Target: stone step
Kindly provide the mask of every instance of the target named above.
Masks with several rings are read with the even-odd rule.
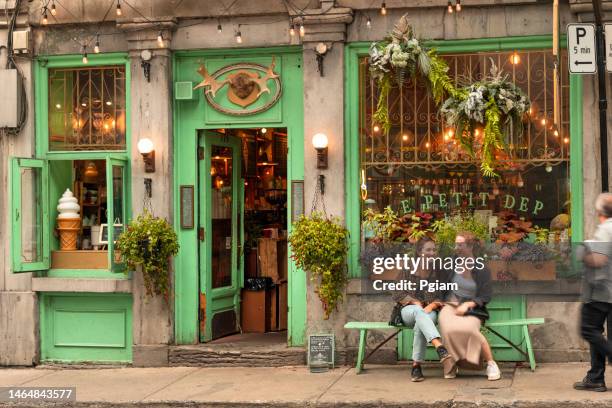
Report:
[[[306,353],[305,349],[297,347],[286,347],[285,345],[272,347],[218,347],[202,344],[200,345],[193,345],[171,346],[169,349],[169,366],[176,366],[221,367],[265,367],[298,366],[306,364]]]

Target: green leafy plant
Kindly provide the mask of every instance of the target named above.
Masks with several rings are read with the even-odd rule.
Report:
[[[449,92],[450,96],[443,103],[440,110],[447,123],[455,128],[455,134],[460,144],[471,156],[480,158],[481,164],[481,173],[488,178],[497,176],[496,168],[499,167],[499,158],[510,158],[508,139],[512,136],[519,139],[523,132],[523,119],[530,107],[529,99],[520,88],[503,76],[496,66],[492,63],[491,75],[481,80],[458,89],[454,92]]]
[[[371,75],[378,82],[379,92],[376,110],[372,118],[373,122],[380,126],[384,133],[389,133],[391,126],[388,109],[388,97],[393,83],[400,87],[402,86],[406,76],[423,80],[427,85],[437,103],[441,102],[446,95],[454,95],[456,90],[452,81],[448,75],[448,67],[445,61],[436,54],[435,50],[426,48],[415,36],[406,16],[404,14],[395,25],[393,31],[381,41],[372,43],[369,52],[369,66]]]
[[[363,227],[369,229],[374,233],[374,241],[383,242],[409,242],[413,243],[425,236],[433,236],[433,230],[432,228],[435,217],[433,214],[418,212],[406,214],[400,217],[388,206],[381,212],[376,212],[371,209],[364,210],[363,219]]]
[[[141,265],[147,296],[163,295],[167,302],[169,298],[169,270],[168,265],[170,258],[178,253],[179,246],[177,235],[166,219],[153,216],[149,211],[146,210],[134,220],[130,222],[126,229],[119,237],[116,245],[122,256],[131,270],[135,270],[137,266]]]
[[[314,212],[309,215],[300,217],[293,225],[289,240],[292,251],[292,258],[298,268],[310,272],[310,278],[315,285],[315,289],[322,304],[326,320],[343,298],[343,292],[347,280],[346,269],[346,260],[348,249],[348,232],[338,218],[329,219],[318,212]]]
[[[465,213],[467,214],[459,214],[435,221],[432,226],[432,228],[435,232],[435,239],[438,244],[445,248],[452,248],[454,245],[456,236],[458,232],[464,231],[473,233],[478,239],[484,242],[489,241],[489,235],[488,226],[483,222],[473,215]]]

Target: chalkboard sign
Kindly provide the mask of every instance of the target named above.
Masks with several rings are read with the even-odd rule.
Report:
[[[327,363],[332,369],[334,366],[334,353],[335,349],[334,334],[318,334],[316,335],[310,335],[308,343],[308,362],[309,366],[314,363],[316,364],[322,361]]]
[[[99,234],[99,243],[102,244],[108,244],[108,224],[101,224],[101,226]],[[114,224],[114,242],[116,242],[118,237],[123,231],[123,224]]]

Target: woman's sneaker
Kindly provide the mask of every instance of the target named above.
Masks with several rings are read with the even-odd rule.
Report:
[[[439,346],[436,350],[443,367],[444,374],[444,378],[448,378],[448,379],[456,377],[456,360],[448,351],[444,346]]]
[[[424,380],[425,378],[422,372],[421,366],[417,365],[412,367],[411,376],[411,381],[414,382],[420,382]]]
[[[490,361],[487,363],[486,372],[489,381],[499,380],[501,377],[501,372],[497,364],[493,361]]]

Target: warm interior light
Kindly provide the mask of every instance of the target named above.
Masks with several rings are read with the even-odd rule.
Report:
[[[373,128],[374,133],[375,132],[378,132],[380,129],[381,128],[377,125],[376,124]]]
[[[267,130],[267,128],[261,128],[261,134],[266,134]]]
[[[520,55],[515,51],[511,56],[511,63],[515,65],[519,64],[521,60]]]
[[[323,133],[318,133],[313,136],[312,141],[314,148],[318,150],[327,148],[328,144],[328,140],[327,136]]]
[[[150,139],[146,138],[144,138],[139,140],[137,145],[138,149],[138,151],[142,154],[147,154],[152,152],[154,147],[153,143]]]

